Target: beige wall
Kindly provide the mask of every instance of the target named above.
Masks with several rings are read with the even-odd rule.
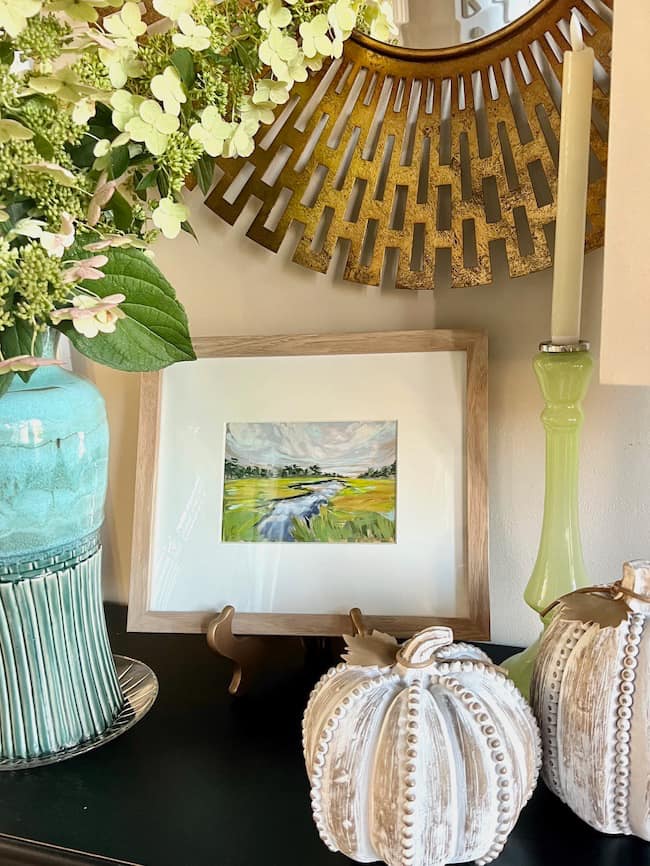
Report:
[[[434,327],[480,327],[488,329],[490,340],[490,528],[491,601],[494,640],[525,643],[533,637],[537,622],[520,599],[536,555],[543,499],[544,445],[539,417],[541,401],[530,365],[538,343],[549,336],[551,279],[549,271],[514,281],[499,272],[492,287],[417,293],[361,287],[307,271],[288,261],[282,250],[275,256],[247,239],[242,226],[229,227],[202,205],[199,194],[192,194],[192,220],[200,239],[200,247],[189,237],[158,247],[158,261],[188,308],[193,334],[262,334]],[[617,577],[622,559],[650,555],[650,389],[633,389],[599,385],[597,372],[588,398],[582,467],[582,516],[586,561],[594,582]],[[99,369],[95,375],[108,400],[112,426],[111,492],[108,505],[106,592],[108,598],[126,600],[128,588],[136,429],[137,377]],[[592,339],[597,358],[599,346],[602,252],[589,254],[585,270],[584,336]]]

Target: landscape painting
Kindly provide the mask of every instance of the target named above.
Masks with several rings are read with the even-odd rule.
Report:
[[[226,424],[222,533],[223,542],[391,543],[396,540],[397,421],[351,421],[339,422],[232,423]]]

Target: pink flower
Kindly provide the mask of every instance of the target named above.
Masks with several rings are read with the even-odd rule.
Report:
[[[31,371],[41,367],[57,365],[61,365],[62,362],[54,359],[25,355],[21,355],[0,361],[0,375],[5,375],[11,373]]]
[[[76,263],[66,271],[63,279],[65,283],[73,283],[85,280],[94,280],[104,278],[104,273],[99,269],[108,263],[108,257],[104,255],[97,255],[80,261]]]
[[[108,50],[116,50],[118,47],[115,42],[110,39],[104,34],[96,30],[90,30],[86,24],[82,31],[82,35],[98,45]]]
[[[73,244],[75,236],[75,231],[73,221],[69,214],[63,213],[61,219],[61,225],[58,233],[43,231],[40,236],[40,242],[43,247],[50,255],[58,258],[62,257],[66,249]]]
[[[107,181],[107,173],[103,171],[100,176],[95,190],[89,204],[87,215],[87,222],[89,226],[94,226],[98,223],[101,216],[101,210],[111,199],[120,179]]]
[[[76,182],[76,178],[72,171],[57,164],[49,161],[41,161],[27,164],[24,167],[35,173],[44,174],[54,180],[61,185],[69,187],[74,186]]]
[[[146,249],[146,244],[134,235],[107,234],[99,240],[88,244],[84,246],[85,251],[97,252],[108,248],[133,247],[142,249]]]
[[[118,320],[125,317],[125,313],[117,306],[125,300],[124,294],[118,293],[101,299],[88,295],[77,295],[72,300],[73,306],[52,311],[49,316],[55,325],[64,320],[71,320],[74,328],[84,336],[90,338],[95,337],[99,333],[111,333],[115,331]]]

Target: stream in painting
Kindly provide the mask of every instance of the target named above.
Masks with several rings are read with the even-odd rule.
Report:
[[[344,482],[335,480],[329,480],[308,485],[311,489],[309,493],[291,498],[278,500],[271,512],[257,524],[258,533],[267,541],[294,541],[293,533],[294,519],[301,519],[307,522],[313,517],[320,513],[320,509],[324,506],[346,486]]]

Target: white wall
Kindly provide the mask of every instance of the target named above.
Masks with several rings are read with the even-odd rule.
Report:
[[[289,261],[282,248],[275,256],[246,238],[242,221],[232,229],[207,209],[196,191],[192,196],[192,222],[201,240],[200,247],[189,237],[158,246],[157,259],[188,309],[193,334],[260,334],[446,327],[487,328],[490,340],[490,586],[494,641],[528,644],[536,633],[536,620],[521,598],[535,559],[541,523],[544,467],[544,439],[539,417],[542,405],[530,363],[540,341],[549,336],[551,288],[550,271],[512,281],[501,271],[492,286],[418,293],[362,287],[305,270]],[[617,578],[623,558],[650,556],[650,388],[599,386],[597,370],[586,404],[581,483],[583,535],[587,567],[595,583]],[[95,376],[107,397],[112,425],[112,461],[107,523],[106,595],[112,599],[127,599],[137,416],[137,377],[97,368]],[[591,340],[596,359],[599,351],[602,251],[591,253],[586,260],[583,335]]]

